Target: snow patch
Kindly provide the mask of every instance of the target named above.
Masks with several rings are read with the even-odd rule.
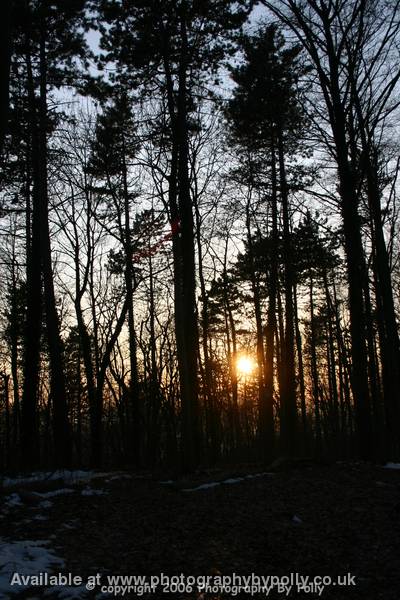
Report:
[[[75,490],[67,488],[60,488],[60,489],[42,493],[34,492],[32,494],[32,498],[35,499],[41,500],[37,505],[32,508],[37,509],[47,509],[53,506],[52,502],[47,499],[51,498],[56,497],[60,495],[69,494],[74,492]],[[11,508],[24,506],[24,503],[21,498],[20,494],[14,492],[8,496],[4,497],[3,511],[6,515]]]
[[[260,472],[262,473],[250,474],[246,475],[245,477],[246,479],[250,479],[262,477],[267,476],[273,476],[276,474],[272,472]]]
[[[263,473],[251,474],[240,477],[234,478],[228,478],[224,480],[217,482],[211,482],[200,485],[194,488],[188,488],[181,490],[184,492],[190,492],[202,490],[207,489],[226,484],[233,484],[241,482],[247,479],[251,479],[266,476],[274,475],[274,473],[266,472],[261,472]]]
[[[41,541],[32,541],[28,540],[8,542],[0,538],[0,600],[9,600],[10,595],[19,593],[29,586],[19,585],[10,586],[10,580],[15,572],[26,575],[34,575],[40,572],[51,572],[53,567],[64,567],[64,561],[53,553],[54,552],[46,547],[49,543],[47,540]]]
[[[292,518],[292,522],[295,524],[301,524],[303,522],[302,519],[301,519],[296,515],[295,514]]]
[[[218,486],[222,485],[221,484],[220,482],[209,482],[211,483],[206,483],[198,486],[194,488],[189,488],[181,490],[185,492],[191,492],[206,489],[212,488]]]
[[[34,472],[26,476],[17,476],[13,478],[8,477],[4,477],[2,481],[3,488],[34,483],[38,482],[41,483],[48,481],[57,481],[72,484],[93,479],[94,478],[109,475],[108,473],[97,473],[93,471],[75,470],[55,470],[57,471],[45,472]]]
[[[389,462],[383,467],[387,469],[400,470],[400,463]]]
[[[106,479],[106,482],[109,482],[122,479],[130,479],[134,478],[133,475],[126,473],[117,473]]]
[[[34,494],[38,496],[45,499],[67,494],[74,493],[75,490],[68,488],[61,488],[59,489],[42,493],[36,493]]]
[[[18,493],[12,493],[12,494],[4,498],[4,505],[9,508],[17,506],[23,506],[23,503]]]

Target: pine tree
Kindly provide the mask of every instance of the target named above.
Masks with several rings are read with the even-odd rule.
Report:
[[[271,205],[273,243],[271,247],[271,270],[269,282],[269,315],[267,349],[267,364],[265,364],[263,334],[259,316],[257,320],[259,368],[266,372],[260,376],[260,419],[263,443],[268,455],[272,453],[273,419],[272,375],[273,369],[275,316],[277,288],[278,204],[278,197],[281,205],[284,269],[285,317],[285,332],[280,365],[281,373],[281,438],[283,453],[290,455],[295,454],[298,446],[295,361],[294,292],[293,253],[291,245],[291,221],[287,167],[287,157],[298,149],[300,137],[304,130],[306,119],[300,100],[299,78],[307,71],[301,62],[299,45],[285,47],[285,41],[275,25],[260,28],[255,35],[243,38],[244,63],[232,70],[232,77],[236,85],[232,99],[228,103],[226,112],[232,142],[240,147],[250,149],[264,159],[269,168],[271,184],[269,197]],[[257,286],[253,280],[256,308],[259,304]],[[248,235],[248,244],[251,251],[251,235]]]
[[[106,21],[102,29],[101,47],[105,52],[105,58],[117,65],[114,79],[134,86],[144,95],[157,89],[165,102],[169,159],[168,190],[168,211],[173,237],[175,313],[175,330],[180,381],[182,424],[182,465],[184,470],[192,470],[200,458],[200,435],[198,385],[198,325],[196,301],[196,283],[194,221],[189,174],[189,154],[190,114],[196,103],[195,95],[204,95],[204,79],[216,74],[225,55],[232,49],[231,34],[244,22],[250,1],[242,0],[238,2],[215,1],[197,2],[190,0],[171,1],[142,0],[133,5],[128,3],[120,5],[106,0],[100,4],[100,13]]]
[[[48,100],[50,91],[72,83],[77,74],[76,59],[84,57],[86,47],[82,30],[85,2],[78,0],[66,4],[58,1],[34,0],[16,3],[14,14],[14,37],[13,60],[21,60],[24,66],[19,75],[23,78],[26,93],[29,130],[29,162],[32,179],[30,238],[27,243],[27,300],[24,381],[21,422],[22,446],[22,462],[25,467],[31,467],[38,463],[38,420],[37,415],[39,368],[42,309],[46,317],[46,333],[49,352],[50,376],[55,456],[53,461],[59,466],[67,466],[71,460],[71,441],[67,410],[62,350],[53,278],[49,221],[49,198],[48,175],[49,148],[48,137],[55,124],[48,111]]]

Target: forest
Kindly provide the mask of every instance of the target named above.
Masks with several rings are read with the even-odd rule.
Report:
[[[400,207],[399,203],[400,133],[400,0],[7,0],[0,7],[0,469],[7,474],[37,469],[85,467],[173,468],[182,474],[221,464],[269,463],[278,457],[327,461],[355,459],[379,463],[400,460]]]

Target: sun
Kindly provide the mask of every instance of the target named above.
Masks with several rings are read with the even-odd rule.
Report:
[[[238,358],[236,362],[236,368],[239,375],[244,375],[244,376],[248,375],[252,373],[256,367],[256,364],[253,358],[249,357],[250,356],[243,355]]]

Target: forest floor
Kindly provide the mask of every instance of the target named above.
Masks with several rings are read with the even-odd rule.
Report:
[[[0,525],[0,575],[20,570],[33,574],[40,569],[83,577],[83,585],[55,587],[40,585],[23,590],[17,585],[0,588],[0,599],[79,598],[146,598],[154,600],[165,598],[208,600],[227,598],[318,598],[341,600],[400,600],[400,471],[361,463],[337,463],[328,467],[310,464],[285,466],[275,472],[245,477],[258,472],[255,466],[204,472],[189,480],[162,481],[149,475],[118,472],[101,474],[94,478],[65,485],[59,482],[20,484],[3,491]],[[124,590],[122,583],[117,595],[103,593],[111,575],[133,575],[161,577],[161,572],[165,575],[208,576],[210,588],[204,591],[176,591],[167,594],[165,585],[147,591],[136,582],[136,592]],[[238,580],[237,575],[252,576],[251,585],[259,583],[256,576],[277,576],[293,588],[278,589],[277,580],[269,580],[265,590],[239,591],[238,585],[247,586],[251,580]],[[331,586],[299,588],[300,576],[309,576],[315,585],[314,576],[331,576]],[[22,544],[32,560],[38,559],[30,571],[13,559],[13,548],[21,548]],[[84,583],[98,573],[94,591],[87,592]],[[348,573],[350,586],[339,585]],[[50,553],[40,562],[44,547]],[[221,579],[235,574],[236,580]],[[217,589],[223,580],[226,588]],[[32,549],[28,544],[41,542]],[[195,582],[207,583],[205,577]]]

